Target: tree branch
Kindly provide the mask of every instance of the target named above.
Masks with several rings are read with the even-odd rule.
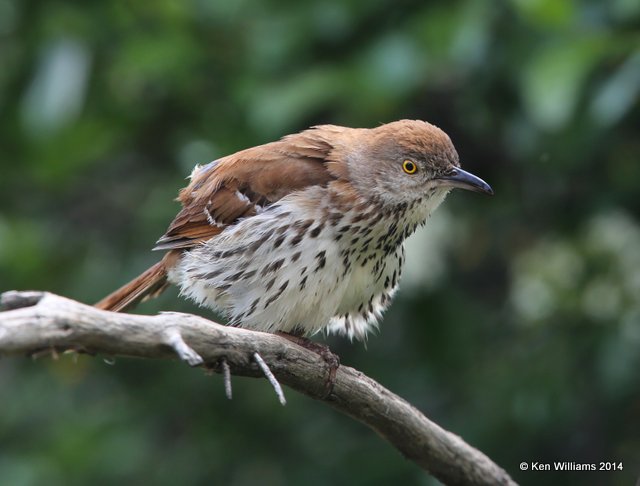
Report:
[[[263,370],[254,357],[259,356],[280,382],[307,396],[324,402],[368,426],[392,444],[405,456],[446,484],[465,484],[482,485],[515,484],[507,473],[481,452],[465,443],[462,439],[433,423],[411,405],[357,370],[343,365],[338,368],[333,388],[327,396],[326,383],[331,370],[321,357],[279,336],[224,326],[191,314],[167,313],[151,316],[111,313],[45,292],[12,292],[0,295],[0,335],[0,355],[30,355],[47,351],[56,352],[71,350],[81,352],[145,358],[180,358],[192,366],[204,366],[223,373],[228,369],[235,375],[258,377],[264,376]]]

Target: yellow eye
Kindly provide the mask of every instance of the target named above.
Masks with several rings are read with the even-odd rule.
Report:
[[[406,159],[408,160],[404,160],[402,166],[405,173],[410,174],[414,174],[417,170],[417,166],[413,161]]]

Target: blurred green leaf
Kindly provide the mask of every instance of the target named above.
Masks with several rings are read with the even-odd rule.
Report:
[[[578,40],[572,39],[568,42],[554,43],[539,52],[527,65],[523,74],[522,87],[524,105],[533,122],[540,128],[547,131],[556,131],[566,126],[574,115],[579,101],[584,89],[588,74],[600,60],[605,46],[606,39],[599,38],[586,38]]]

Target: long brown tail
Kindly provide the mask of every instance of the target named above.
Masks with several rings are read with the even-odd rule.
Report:
[[[158,295],[168,286],[167,277],[166,257],[159,262],[152,266],[136,278],[110,294],[95,304],[96,308],[117,312],[123,311],[148,298],[152,298]]]

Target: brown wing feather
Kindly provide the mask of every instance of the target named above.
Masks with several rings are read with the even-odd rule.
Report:
[[[190,184],[181,190],[178,199],[182,204],[182,208],[165,233],[158,241],[155,250],[163,250],[189,248],[218,234],[226,227],[244,217],[255,215],[260,208],[270,205],[288,194],[313,185],[325,185],[340,175],[331,156],[334,146],[329,140],[333,140],[342,127],[322,126],[293,135],[288,136],[279,141],[248,149],[218,160],[193,171]]]
[[[147,298],[154,297],[167,286],[167,272],[174,266],[182,251],[214,236],[241,218],[256,214],[260,206],[265,207],[293,192],[312,185],[323,185],[334,179],[347,177],[344,159],[335,152],[349,145],[340,135],[351,129],[326,125],[285,137],[280,141],[245,150],[196,169],[192,174],[190,184],[180,191],[178,199],[182,204],[182,208],[154,249],[161,250],[170,250],[163,259],[136,278],[100,301],[96,306],[104,310],[122,311]]]

